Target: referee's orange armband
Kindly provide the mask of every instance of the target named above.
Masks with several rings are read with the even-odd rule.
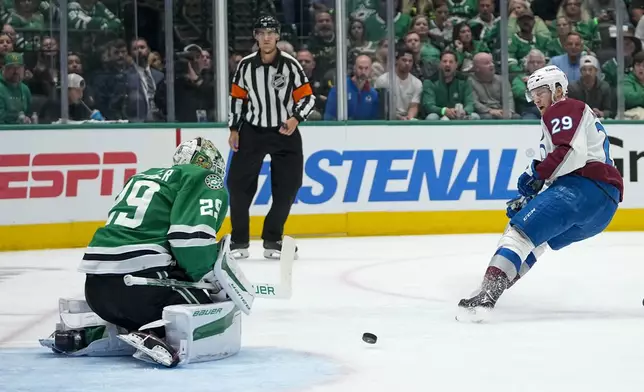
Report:
[[[231,89],[231,97],[238,99],[246,100],[248,98],[248,94],[246,90],[237,85],[237,84],[233,83]]]
[[[292,95],[295,102],[297,102],[304,98],[308,96],[313,95],[313,92],[311,87],[309,83],[307,83],[303,85],[294,90]]]

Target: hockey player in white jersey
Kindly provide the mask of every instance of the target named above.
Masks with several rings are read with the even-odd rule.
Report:
[[[477,311],[492,309],[503,292],[526,274],[547,248],[557,250],[591,237],[603,231],[611,221],[623,197],[623,181],[610,156],[610,146],[606,131],[589,106],[580,101],[567,98],[568,81],[565,73],[555,66],[547,66],[534,72],[527,81],[527,98],[535,104],[542,114],[541,160],[534,160],[518,180],[518,197],[508,202],[507,213],[511,220],[501,239],[485,273],[481,286],[471,298],[462,299],[458,305],[469,319],[478,319]]]

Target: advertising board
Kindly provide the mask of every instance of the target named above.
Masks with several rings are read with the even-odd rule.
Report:
[[[491,232],[501,231],[507,220],[504,215],[505,202],[516,194],[516,179],[532,159],[539,158],[540,128],[534,125],[460,126],[446,124],[438,126],[309,126],[301,127],[304,143],[304,179],[286,228],[291,235],[360,235]],[[170,165],[177,138],[176,128],[118,129],[102,129],[4,131],[0,154],[0,249],[20,249],[38,247],[83,246],[104,221],[115,196],[129,177],[138,171]],[[615,230],[643,229],[644,201],[639,161],[644,155],[644,136],[637,125],[619,124],[606,127],[610,137],[612,158],[625,177],[625,198],[611,228]],[[270,157],[266,156],[262,166],[257,193],[251,208],[251,234],[259,235],[263,218],[271,206],[270,175]],[[196,136],[208,137],[219,147],[229,162],[232,154],[227,145],[228,131],[224,128],[181,129],[180,140],[187,140]]]

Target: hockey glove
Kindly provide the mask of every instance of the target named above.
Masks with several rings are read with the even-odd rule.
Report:
[[[506,216],[511,219],[530,201],[534,198],[532,197],[525,197],[521,195],[517,195],[517,196],[506,203],[507,206],[506,211]]]
[[[526,170],[519,178],[517,187],[520,194],[527,197],[533,196],[537,194],[541,189],[544,185],[545,181],[539,178],[538,174],[536,171],[536,167],[540,161],[533,160],[529,167]]]

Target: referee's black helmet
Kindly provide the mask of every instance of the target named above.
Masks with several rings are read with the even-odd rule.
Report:
[[[274,30],[277,34],[281,34],[281,26],[277,19],[272,16],[268,15],[264,15],[259,17],[256,21],[253,27],[255,33],[259,29],[270,29]]]

